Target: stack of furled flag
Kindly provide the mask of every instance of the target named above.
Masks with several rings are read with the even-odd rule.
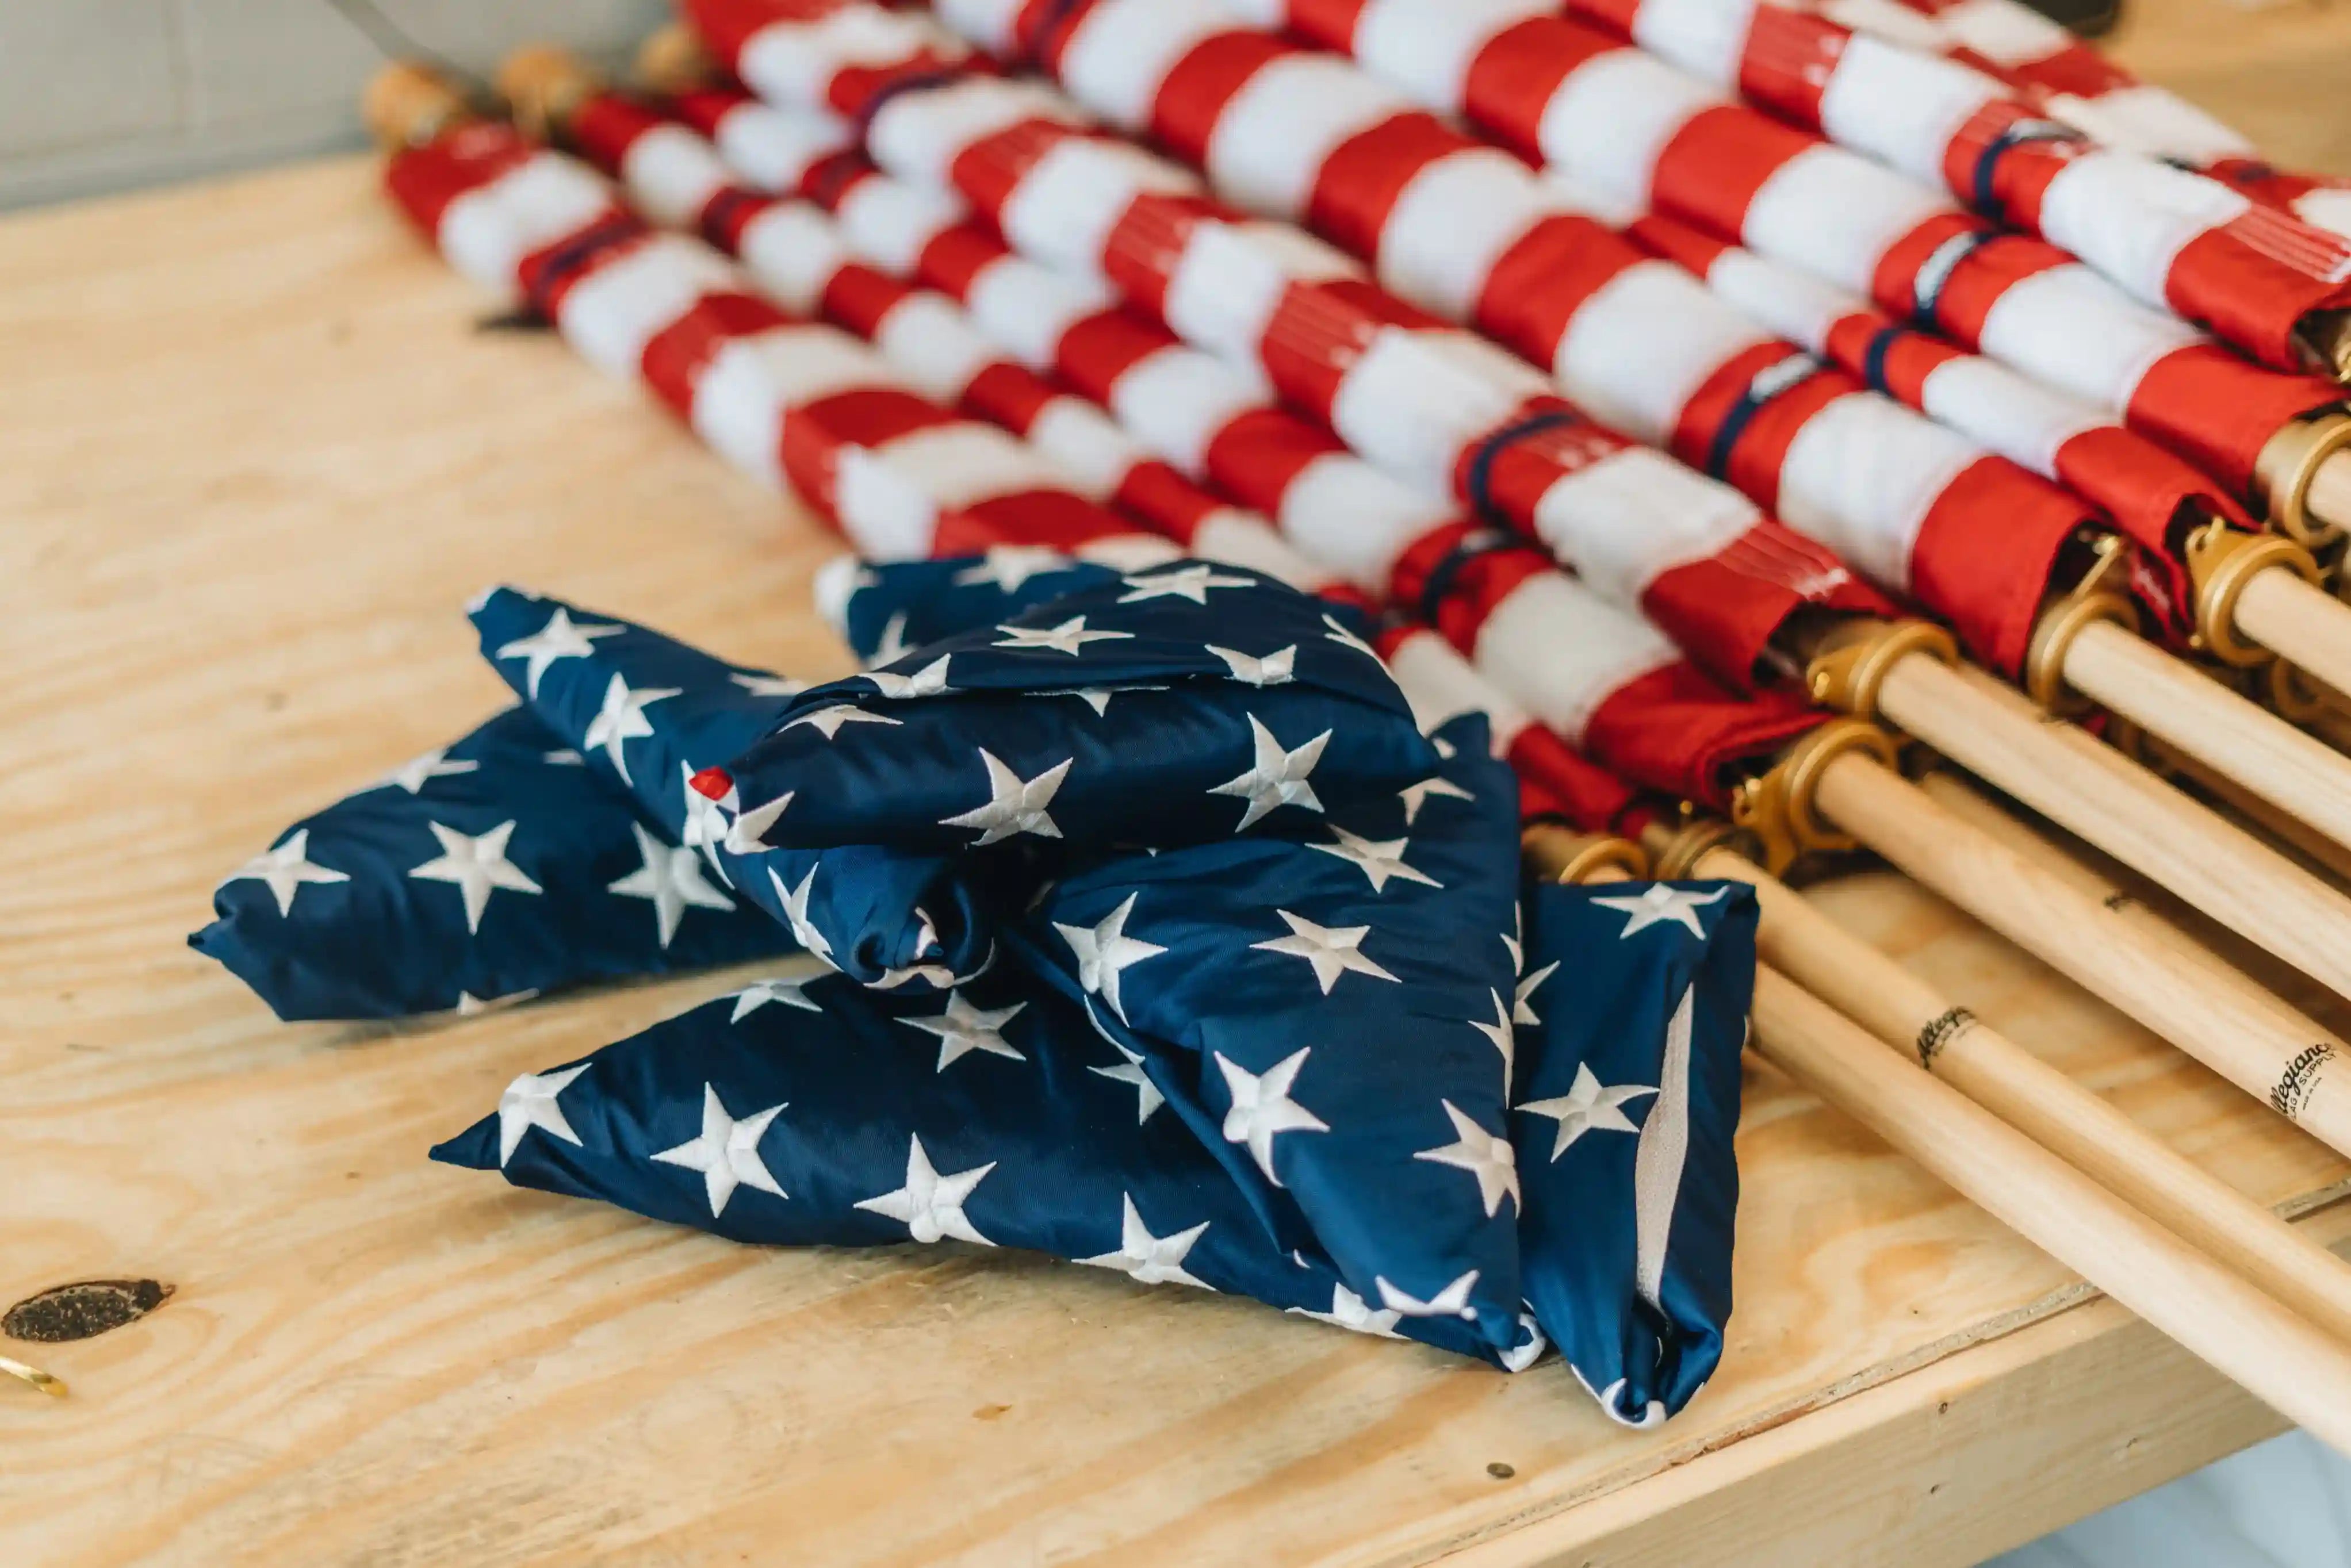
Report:
[[[797,967],[628,1039],[521,1078],[435,1157],[757,1243],[1020,1245],[1158,1282],[1229,1291],[1349,1328],[1416,1339],[1516,1369],[1555,1343],[1614,1416],[1643,1425],[1686,1403],[1715,1367],[1728,1311],[1740,1053],[1753,974],[1753,897],[1736,883],[1572,887],[1520,879],[1519,788],[1481,715],[1422,727],[1380,658],[1327,604],[1244,569],[1186,559],[1131,571],[1022,549],[829,573],[827,605],[873,668],[813,687],[729,664],[628,622],[507,589],[473,609],[483,651],[521,701],[470,736],[300,823],[221,887],[216,922],[193,937],[288,1018],[396,1016],[732,960],[800,955]]]
[[[2326,371],[2351,365],[2351,245],[2314,225],[2325,203],[2201,132],[2162,148],[2160,105],[1978,1],[1869,10],[1867,29],[1745,0],[688,0],[643,99],[540,53],[501,73],[515,123],[486,120],[426,72],[390,72],[371,101],[395,202],[454,266],[655,396],[734,464],[800,498],[852,545],[817,598],[868,668],[817,687],[728,664],[617,617],[501,589],[472,614],[518,706],[291,830],[224,885],[196,942],[290,1019],[460,1011],[596,981],[777,957],[774,978],[517,1082],[438,1157],[753,1242],[1015,1245],[1522,1367],[1553,1343],[1614,1418],[1642,1426],[1679,1409],[1716,1366],[1728,1312],[1740,1053],[1753,998],[1762,1052],[2296,1417],[2351,1380],[2351,1360],[2146,1218],[2153,1214],[2323,1319],[2340,1267],[2063,1082],[2005,1101],[2050,1152],[1928,1078],[2001,1044],[1957,1006],[1878,1035],[1928,1071],[1886,1080],[1866,1033],[1789,983],[1811,915],[1704,816],[1733,816],[1761,861],[1866,842],[2341,1147],[2351,1103],[2314,1025],[1947,814],[1894,776],[1885,717],[2347,995],[2351,899],[2058,717],[2102,705],[2304,839],[2351,845],[2351,763],[2258,705],[2185,659],[2351,682],[2351,615],[2316,583],[2351,512],[2351,422]],[[1740,881],[1562,883],[1520,868],[1552,827],[1650,838]],[[2147,967],[2227,997],[2211,1009],[2155,1006]],[[1775,910],[1759,982],[1756,883]]]

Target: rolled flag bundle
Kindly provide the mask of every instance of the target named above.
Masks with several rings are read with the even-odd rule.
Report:
[[[438,1157],[753,1241],[868,1245],[915,1239],[1027,1246],[1161,1281],[1235,1291],[1350,1328],[1409,1336],[1515,1369],[1555,1339],[1614,1416],[1644,1425],[1681,1406],[1713,1369],[1727,1313],[1739,1054],[1752,967],[1752,898],[1733,883],[1520,891],[1518,789],[1475,715],[1425,736],[1385,667],[1312,599],[1238,569],[1191,561],[1134,573],[1080,564],[1008,588],[970,558],[870,569],[838,606],[853,632],[922,624],[946,636],[866,673],[751,709],[737,669],[627,622],[505,590],[475,613],[485,648],[539,724],[589,760],[572,770],[626,807],[688,810],[678,777],[700,757],[736,748],[695,775],[707,821],[668,886],[692,920],[705,893],[767,887],[778,937],[839,972],[765,982],[575,1061],[524,1076]],[[556,615],[610,632],[548,661],[498,651]],[[857,960],[912,927],[914,962],[862,973]],[[1259,684],[1237,677],[1222,651],[1236,645],[1288,674]],[[618,903],[574,911],[582,922],[632,917]]]

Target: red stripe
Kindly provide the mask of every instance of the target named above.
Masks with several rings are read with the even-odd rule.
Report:
[[[1283,413],[1269,408],[1248,411],[1228,421],[1207,444],[1203,463],[1211,482],[1243,504],[1278,517],[1287,489],[1309,465],[1326,455],[1346,450],[1334,438]]]
[[[1470,62],[1463,82],[1463,107],[1468,118],[1521,156],[1539,160],[1541,122],[1547,106],[1567,77],[1593,57],[1622,47],[1600,35],[1565,28],[1557,18],[1538,16],[1508,27],[1483,45]]]
[[[425,146],[396,152],[387,162],[384,177],[387,193],[424,235],[434,239],[448,207],[458,198],[485,186],[531,160],[538,151],[508,124],[488,123],[460,124]]]
[[[2255,496],[2254,462],[2264,444],[2291,420],[2341,402],[2342,389],[2319,378],[2283,376],[2256,366],[2217,344],[2198,344],[2177,350],[2159,360],[2139,381],[2128,403],[2127,423],[2189,459],[2248,501]]]
[[[825,283],[819,298],[821,314],[863,339],[872,340],[889,313],[916,291],[913,287],[862,263],[849,262],[841,266]]]
[[[1329,152],[1317,172],[1308,203],[1307,225],[1351,254],[1368,258],[1379,254],[1382,235],[1405,186],[1435,163],[1479,145],[1426,112],[1412,110],[1397,114],[1347,138]]]
[[[648,339],[639,366],[643,380],[660,400],[682,416],[691,415],[695,389],[714,355],[729,341],[791,324],[791,319],[766,299],[743,293],[705,294],[683,315]]]
[[[1822,95],[1851,35],[1847,30],[1818,16],[1774,5],[1758,5],[1753,10],[1740,63],[1739,89],[1750,101],[1807,126],[1819,125]]]
[[[1653,169],[1650,197],[1654,205],[1727,236],[1741,234],[1750,204],[1764,182],[1790,161],[1817,143],[1817,139],[1732,104],[1699,110],[1667,141]]]
[[[578,107],[567,130],[568,139],[580,155],[607,172],[618,172],[630,148],[646,133],[663,122],[662,117],[648,108],[611,93],[598,93],[588,96]]]
[[[964,391],[960,405],[975,413],[1026,436],[1043,410],[1065,395],[1023,366],[1000,359],[984,366],[975,373]]]
[[[1261,70],[1278,59],[1302,52],[1267,34],[1236,30],[1215,34],[1190,47],[1167,72],[1153,99],[1147,133],[1189,162],[1203,161],[1218,120],[1237,94]]]
[[[1826,716],[1807,704],[1798,690],[1774,689],[1742,698],[1730,695],[1689,662],[1680,661],[1631,679],[1597,706],[1585,725],[1584,747],[1615,773],[1651,788],[1721,810],[1728,807],[1729,792],[1739,779],[1761,770],[1790,743],[1823,722]]]
[[[1644,258],[1640,251],[1606,229],[1579,215],[1555,214],[1539,220],[1508,247],[1490,270],[1475,303],[1473,318],[1479,329],[1537,364],[1550,365],[1573,317],[1599,288]]]
[[[1968,649],[2002,673],[2013,676],[2020,673],[2047,585],[2059,581],[2060,554],[2092,519],[2075,498],[2000,457],[1986,455],[1965,469],[1939,493],[1923,521],[1911,550],[1912,590],[1949,621]]]

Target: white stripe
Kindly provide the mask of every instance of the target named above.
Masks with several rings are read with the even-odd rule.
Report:
[[[1926,219],[1952,209],[1946,197],[1899,173],[1841,148],[1818,143],[1795,155],[1767,177],[1751,199],[1742,223],[1742,239],[1759,253],[1796,265],[1860,294],[1870,290],[1874,267],[1886,248]]]
[[[1463,714],[1480,713],[1488,716],[1497,755],[1531,722],[1527,715],[1472,666],[1466,658],[1434,630],[1416,629],[1395,642],[1385,656],[1390,671],[1412,709],[1418,727],[1426,733]]]
[[[1860,298],[1808,273],[1738,246],[1721,251],[1705,274],[1709,289],[1771,331],[1817,354],[1824,353],[1830,330],[1837,320],[1870,308]]]
[[[1224,198],[1251,211],[1293,218],[1303,213],[1324,160],[1344,141],[1406,108],[1395,93],[1343,58],[1326,54],[1298,53],[1276,58],[1256,71],[1226,103],[1209,137],[1202,165]]]
[[[1575,745],[1581,745],[1591,716],[1606,699],[1635,679],[1677,662],[1677,653],[1665,637],[1645,621],[1600,601],[1587,587],[1559,572],[1529,576],[1495,606],[1478,632],[1475,647],[1476,668],[1524,708]]]
[[[1058,96],[1031,84],[974,77],[923,91],[901,93],[886,100],[869,123],[866,146],[876,162],[893,174],[935,189],[949,187],[949,166],[970,144],[1015,124],[1037,117],[1067,120],[1067,110]]]
[[[566,340],[592,363],[615,375],[636,376],[644,345],[662,329],[676,322],[706,293],[741,287],[745,280],[734,267],[701,242],[675,235],[657,235],[588,274],[566,292],[558,309],[558,324]]]
[[[486,184],[455,198],[444,210],[435,242],[454,268],[478,285],[506,297],[516,290],[516,269],[525,256],[583,227],[614,206],[609,186],[590,170],[565,156],[542,152]]]
[[[1678,1199],[1689,1144],[1689,1077],[1694,1030],[1695,984],[1686,988],[1670,1019],[1666,1032],[1657,1093],[1644,1122],[1635,1155],[1635,1290],[1654,1309],[1664,1311],[1660,1299],[1674,1212]]]
[[[1007,256],[983,267],[967,290],[967,306],[989,334],[1023,362],[1040,371],[1053,366],[1061,338],[1074,323],[1114,305],[1115,294],[1103,283],[1069,277],[1015,256]]]
[[[1236,508],[1221,508],[1205,515],[1193,533],[1191,553],[1201,558],[1251,568],[1305,591],[1312,591],[1332,580],[1332,574],[1311,560],[1277,533],[1260,514]]]
[[[1186,552],[1173,541],[1155,535],[1137,532],[1102,536],[1081,541],[1071,551],[1077,558],[1127,572],[1145,570],[1183,558]]]
[[[2292,204],[2294,214],[2305,223],[2335,235],[2351,237],[2351,190],[2321,186],[2306,193]]]
[[[1707,82],[1729,89],[1738,81],[1740,58],[1752,21],[1756,0],[1643,0],[1633,18],[1633,37],[1646,50],[1672,62]]]
[[[814,314],[825,287],[851,257],[831,223],[820,213],[804,204],[784,203],[766,209],[745,225],[740,236],[740,255],[744,267],[765,291],[786,309],[799,315]]]
[[[2129,294],[2152,306],[2164,303],[2168,270],[2182,247],[2202,234],[2236,218],[2251,206],[2249,200],[2218,182],[2135,155],[2095,151],[2067,162],[2043,190],[2038,226],[2044,238],[2089,262]]]
[[[847,446],[838,454],[835,468],[834,510],[843,534],[863,557],[881,561],[916,559],[929,556],[936,528],[936,508],[916,479],[869,449]]]
[[[874,6],[843,6],[813,22],[775,22],[755,33],[740,49],[737,73],[763,97],[799,106],[820,103],[827,83],[845,68],[861,65],[885,65],[905,58],[926,46],[954,47],[926,16]]]
[[[1062,50],[1057,75],[1073,96],[1108,120],[1132,132],[1148,125],[1157,89],[1174,65],[1203,37],[1230,29],[1231,22],[1213,6],[1189,5],[1165,0],[1105,0],[1086,12]]]
[[[1536,531],[1558,558],[1573,566],[1599,594],[1620,605],[1635,605],[1653,580],[1666,570],[1712,556],[1756,524],[1760,515],[1742,495],[1645,447],[1620,449],[1552,482],[1538,501],[1533,520]]]
[[[1146,356],[1123,372],[1111,389],[1110,407],[1121,422],[1166,461],[1188,474],[1197,475],[1203,467],[1207,448],[1217,434],[1239,413],[1266,405],[1271,393],[1262,382],[1204,354],[1170,349]]]
[[[915,271],[923,250],[942,232],[969,218],[969,209],[959,196],[883,176],[858,181],[840,204],[833,217],[862,256],[895,276],[904,277]]]
[[[871,449],[921,486],[939,510],[956,508],[1024,491],[1070,489],[1065,477],[1055,465],[1019,438],[997,426],[962,420],[912,431]]]
[[[1359,60],[1426,106],[1450,113],[1461,110],[1468,72],[1480,51],[1501,33],[1528,17],[1556,12],[1556,5],[1531,0],[1368,0],[1355,22],[1351,50]]]
[[[940,17],[956,32],[994,53],[1007,50],[1018,41],[1014,31],[1024,0],[940,0],[935,8]]]
[[[1710,89],[1639,50],[1627,47],[1598,55],[1571,72],[1542,110],[1537,139],[1545,160],[1595,188],[1604,199],[1647,206],[1652,170],[1665,147],[1694,115],[1722,101]]]
[[[1451,487],[1454,466],[1464,446],[1503,423],[1524,398],[1547,389],[1541,378],[1516,361],[1496,364],[1501,351],[1483,340],[1463,332],[1384,327],[1341,379],[1332,402],[1331,424],[1350,445],[1408,481],[1444,492]]]
[[[1040,260],[1090,277],[1099,275],[1102,250],[1113,228],[1138,195],[1146,192],[1182,193],[1195,189],[1193,183],[1163,161],[1123,142],[1073,137],[1061,141],[1033,164],[1003,204],[999,226],[1012,245]]]
[[[1820,110],[1823,131],[1838,143],[1870,154],[1930,184],[1942,183],[1944,150],[1966,120],[1987,102],[2005,96],[2005,89],[1991,78],[1955,62],[1913,52],[1866,36],[1849,39],[1823,89]]]
[[[1818,8],[1821,16],[1841,26],[1932,54],[1942,54],[1958,42],[1942,25],[1949,12],[1933,16],[1911,9],[1898,0],[1828,0]]]
[[[2107,418],[2085,404],[1984,358],[1971,355],[1949,361],[1930,371],[1923,382],[1921,402],[1929,415],[2033,472],[2054,478],[2058,449],[2074,436],[2109,423]]]
[[[2145,371],[2167,354],[2199,340],[2193,329],[2134,305],[2085,267],[2071,264],[2045,269],[2010,285],[1991,306],[1980,336],[1983,351],[2109,413],[2124,410]]]
[[[923,396],[946,406],[958,403],[971,382],[984,368],[998,361],[998,351],[953,302],[932,291],[910,293],[883,314],[872,336],[875,346]]]
[[[1175,264],[1165,297],[1163,315],[1167,326],[1186,340],[1237,359],[1252,361],[1271,319],[1290,283],[1360,275],[1351,261],[1322,242],[1288,225],[1266,223],[1233,224],[1211,221],[1195,225]]]
[[[1074,489],[1099,502],[1109,498],[1147,455],[1140,444],[1093,404],[1077,397],[1063,394],[1046,402],[1030,422],[1025,437],[1051,460]]]
[[[634,203],[650,221],[663,227],[684,227],[694,224],[709,200],[727,181],[727,172],[709,141],[682,125],[662,124],[647,129],[631,142],[620,164],[622,182]]]
[[[2192,163],[2206,163],[2221,158],[2254,156],[2257,148],[2241,133],[2165,89],[2144,84],[2122,88],[2089,99],[2056,94],[2047,101],[2051,114],[2107,145],[2152,156],[2179,158]]]
[[[1572,317],[1557,346],[1553,369],[1568,395],[1604,423],[1656,445],[1668,440],[1688,402],[1705,382],[1735,355],[1767,338],[1681,267],[1660,260],[1645,260],[1629,267],[1600,287]]]
[[[828,326],[806,324],[778,328],[721,345],[695,385],[690,422],[698,434],[737,465],[780,486],[783,482],[778,443],[784,410],[843,390],[892,382],[892,378],[869,347]]]
[[[1374,596],[1385,597],[1396,559],[1406,548],[1457,514],[1443,497],[1412,489],[1352,455],[1333,452],[1316,457],[1298,471],[1280,495],[1277,518],[1280,530],[1313,558]]]
[[[1829,402],[1802,424],[1792,442],[1782,467],[1777,509],[1782,519],[1799,532],[1827,544],[1861,573],[1883,588],[1907,593],[1911,580],[1911,555],[1920,526],[1937,499],[1958,474],[1985,455],[1971,442],[1874,392],[1853,392]]]
[[[2072,44],[2074,36],[2056,23],[2014,0],[1959,0],[1937,13],[1934,18],[1943,31],[1958,43],[2000,66],[2012,66],[2043,59]]]
[[[750,100],[729,109],[716,123],[715,141],[722,158],[748,186],[772,193],[792,191],[813,164],[856,143],[854,133],[845,121],[815,109],[787,109]]]
[[[1379,279],[1394,292],[1432,312],[1457,319],[1469,317],[1497,261],[1553,204],[1544,200],[1524,163],[1495,149],[1479,147],[1461,150],[1426,165],[1400,192],[1380,234],[1376,258]]]

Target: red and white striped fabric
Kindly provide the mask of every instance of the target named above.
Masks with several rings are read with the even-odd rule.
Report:
[[[2261,159],[2249,138],[2170,91],[2144,82],[2104,54],[2018,0],[1828,0],[1822,12],[1856,31],[1881,35],[1915,48],[1931,50],[1993,75],[2044,113],[2106,145],[2194,167],[2253,200],[2291,213],[2306,224],[2351,236],[2351,180],[2280,171]]]
[[[1727,783],[1818,721],[1789,697],[1739,701],[1677,658],[1658,633],[1561,574],[1541,553],[1476,529],[1438,501],[1355,457],[1332,436],[1273,405],[1262,379],[1176,340],[1165,329],[1119,308],[1103,289],[1020,257],[955,201],[880,173],[860,157],[810,156],[803,128],[780,128],[775,144],[754,151],[747,164],[823,200],[840,222],[841,238],[877,265],[918,277],[960,301],[990,339],[1040,370],[1058,370],[1163,456],[1278,519],[1285,536],[1374,596],[1401,593],[1411,618],[1428,615],[1477,665],[1486,709],[1520,771],[1564,800],[1579,789],[1543,757],[1565,737],[1654,790],[1722,805]],[[698,125],[716,126],[742,109],[733,94],[692,94],[678,106]],[[1416,672],[1444,689],[1467,690],[1466,671],[1438,681],[1442,660],[1424,645]],[[1539,716],[1541,728],[1523,728],[1525,712]]]
[[[2314,315],[2351,306],[2351,244],[2200,175],[2126,150],[2107,148],[2046,117],[1992,77],[1953,60],[1847,27],[1822,14],[1752,0],[1570,0],[1569,10],[1709,82],[1929,184],[1939,183],[1971,208],[2048,240],[2091,265],[2142,303],[2167,308],[2278,369],[2304,369],[2311,361],[2301,326]]]
[[[1301,220],[1374,266],[1379,280],[1411,303],[1468,324],[1551,372],[1565,394],[1608,423],[1726,482],[1859,567],[1880,587],[1917,599],[1953,622],[1977,654],[2010,673],[2020,667],[2058,558],[2089,519],[2081,501],[1772,335],[1674,264],[1658,260],[1552,196],[1520,161],[1451,129],[1344,59],[1266,36],[1215,0],[1105,0],[1039,11],[1039,0],[945,0],[941,15],[983,37],[1007,33],[1027,46],[1021,16],[1050,14],[1053,24],[1034,52],[1086,108],[1207,169],[1219,193],[1273,216]]]
[[[870,348],[831,327],[795,320],[753,292],[739,270],[699,241],[653,232],[614,202],[606,182],[569,157],[533,147],[509,126],[473,124],[393,156],[386,174],[391,194],[463,274],[544,314],[580,354],[609,372],[640,380],[732,462],[774,485],[789,485],[870,557],[882,559],[972,552],[1002,543],[1042,546],[1137,563],[1178,553],[1165,539],[1145,536],[1076,491],[1038,454],[1002,430],[953,415],[918,394]]]
[[[1447,328],[1361,280],[1345,258],[1283,226],[1244,222],[1198,196],[1190,179],[1161,160],[1081,130],[1056,95],[975,73],[945,79],[926,45],[919,74],[893,88],[870,52],[851,52],[876,99],[862,117],[876,161],[919,184],[953,184],[1029,255],[1102,276],[1197,345],[1259,362],[1283,394],[1332,425],[1360,452],[1413,481],[1456,489],[1477,507],[1534,534],[1615,602],[1644,608],[1692,655],[1736,684],[1751,681],[1787,620],[1804,606],[1876,612],[1885,605],[1829,552],[1761,517],[1741,497],[1603,430],[1541,388],[1541,377],[1479,339]],[[807,0],[694,0],[688,10],[725,62],[778,99],[838,81],[840,18],[870,9]],[[855,115],[856,107],[827,86],[810,99]],[[875,26],[909,23],[897,14],[872,12]]]
[[[1322,591],[1330,580],[1258,515],[1228,505],[1147,451],[1099,408],[1001,355],[952,301],[856,261],[827,216],[808,203],[781,201],[737,183],[714,145],[698,132],[622,95],[595,92],[572,109],[567,133],[585,158],[617,179],[638,211],[664,227],[697,229],[721,250],[738,258],[759,288],[792,315],[822,317],[872,344],[922,395],[943,406],[966,410],[1022,436],[1089,497],[1143,521],[1194,554],[1249,566],[1310,591]],[[755,150],[774,140],[751,138]]]
[[[1817,516],[1826,509],[1803,486],[1851,506],[1843,480],[1888,444],[1844,397],[1865,383],[2101,507],[2140,545],[2160,555],[2158,607],[2171,619],[2185,607],[2176,550],[2188,528],[2216,516],[2241,525],[2241,512],[2193,466],[2082,402],[1926,334],[1907,329],[1834,287],[1666,219],[1651,217],[1615,239],[1555,215],[1578,207],[1579,190],[1555,177],[1533,199],[1520,193],[1534,181],[1505,157],[1394,117],[1341,139],[1324,161],[1367,184],[1368,149],[1405,142],[1378,170],[1392,194],[1378,254],[1402,249],[1398,227],[1416,219],[1437,236],[1466,228],[1459,213],[1428,215],[1447,184],[1473,197],[1487,265],[1468,274],[1470,314],[1481,329],[1554,368],[1571,395],[1704,466],[1724,423],[1690,415],[1708,407],[1709,379],[1758,362],[1783,363],[1794,347],[1782,343],[1776,361],[1758,330],[1764,328],[1842,367],[1854,379],[1807,377],[1792,402],[1813,399],[1814,412],[1791,444],[1817,465],[1811,475],[1783,466],[1774,493],[1753,490],[1754,466],[1733,463],[1731,476],[1785,517]],[[1916,549],[1931,559],[1938,548],[1966,548],[1983,534],[1967,526],[1989,510],[2005,510],[2029,526],[2032,507],[1975,499],[1987,489],[1959,486],[1947,542],[1926,518]],[[1661,381],[1686,394],[1668,423],[1637,408],[1618,416],[1616,388],[1638,392]],[[1689,280],[1640,261],[1644,253],[1677,261],[1714,285],[1715,300],[1693,299]],[[2043,505],[2051,539],[2064,537],[2064,512]],[[1310,37],[1328,9],[1297,16]],[[1327,179],[1315,184],[1315,201],[1337,198]],[[2020,568],[2046,554],[2009,549]],[[1625,215],[1588,210],[1585,217],[1612,224]],[[1089,36],[1081,31],[1061,51],[1066,59]],[[1399,72],[1407,93],[1428,83]],[[1351,44],[1353,26],[1326,41]],[[1411,294],[1409,274],[1392,285]]]
[[[1289,12],[1392,79],[1415,81],[1414,97],[1460,114],[1521,156],[1548,163],[1616,212],[1656,210],[1869,298],[1897,318],[1929,327],[2105,411],[2195,463],[2237,495],[2255,494],[2255,458],[2278,429],[2340,396],[2331,382],[2258,367],[2169,316],[2144,308],[2045,240],[2002,232],[1916,181],[1741,104],[1602,29],[1554,15],[1530,15],[1526,0],[1322,0],[1309,8],[1302,0]]]

